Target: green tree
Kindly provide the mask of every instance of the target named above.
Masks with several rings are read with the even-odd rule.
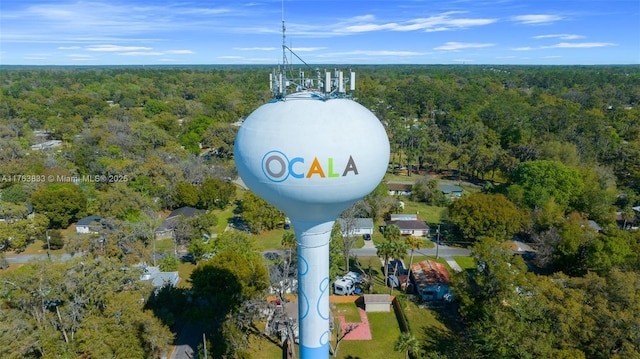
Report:
[[[0,355],[4,358],[69,357],[106,357],[155,358],[168,349],[172,339],[170,331],[149,311],[144,309],[144,303],[139,299],[147,297],[152,290],[145,282],[139,281],[140,271],[133,269],[123,270],[126,266],[120,261],[105,257],[98,260],[85,257],[64,262],[46,261],[28,263],[23,266],[20,273],[14,272],[8,273],[0,279],[0,289],[4,294],[0,300],[3,310],[0,316],[0,340],[7,345],[0,346]],[[20,330],[7,331],[11,328]]]
[[[8,202],[15,204],[24,204],[27,200],[27,195],[24,190],[23,186],[20,184],[16,184],[6,188],[2,190],[2,194],[0,197],[1,201]]]
[[[192,207],[196,206],[199,200],[198,188],[190,183],[184,182],[179,182],[176,184],[174,200],[177,207],[188,206]]]
[[[394,351],[403,352],[405,353],[405,359],[409,359],[410,355],[416,357],[422,354],[422,349],[420,341],[414,336],[409,332],[403,332],[399,336],[394,343]]]
[[[389,241],[392,242],[398,241],[401,237],[401,232],[400,228],[396,225],[392,224],[385,227],[383,234],[384,238]]]
[[[511,239],[512,235],[523,229],[528,222],[528,217],[511,202],[507,198],[500,194],[494,194],[474,193],[474,194],[458,199],[450,205],[449,214],[449,219],[459,230],[464,238],[472,241],[482,237],[486,237],[501,241]]]
[[[522,199],[522,204],[532,209],[539,208],[552,197],[560,207],[567,211],[576,201],[582,193],[584,188],[584,184],[582,178],[577,170],[568,167],[557,161],[538,160],[520,163],[511,174],[510,179],[513,184],[508,188],[509,197],[513,200]]]
[[[171,272],[178,271],[180,261],[174,256],[172,255],[166,255],[158,262],[158,266],[162,272]]]
[[[54,184],[37,189],[31,196],[31,202],[36,212],[43,213],[48,217],[52,228],[67,228],[69,224],[86,215],[87,199],[82,190],[74,184]]]
[[[209,209],[224,209],[231,201],[235,193],[235,186],[231,183],[214,178],[206,178],[200,187],[198,195],[199,200],[198,203],[200,208]]]
[[[388,267],[390,259],[394,253],[394,249],[393,242],[388,240],[384,240],[376,244],[377,256],[383,258],[383,267],[385,282],[389,275],[388,271]]]
[[[260,233],[265,230],[273,230],[285,220],[285,215],[275,207],[269,204],[256,195],[251,192],[246,192],[241,202],[240,207],[242,211],[242,218],[254,233]]]

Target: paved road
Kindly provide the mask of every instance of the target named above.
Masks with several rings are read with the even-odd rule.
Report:
[[[467,249],[440,245],[433,248],[426,249],[421,249],[414,251],[414,255],[435,256],[441,257],[445,259],[449,265],[454,271],[461,272],[462,268],[458,264],[453,258],[455,256],[469,256],[471,252]],[[377,251],[372,241],[366,241],[362,248],[352,250],[352,255],[361,256],[376,256]],[[408,255],[410,255],[410,251],[408,251]]]
[[[450,258],[454,256],[470,256],[470,250],[463,248],[453,247],[442,245],[431,248],[425,248],[414,251],[414,255],[434,256],[438,255],[438,256],[446,258]],[[353,249],[352,252],[353,255],[362,256],[376,256],[376,250],[374,246],[367,246],[357,249]],[[410,254],[410,250],[406,253]]]
[[[13,264],[23,264],[32,261],[40,259],[45,259],[49,256],[46,254],[9,254],[4,256],[8,263]],[[83,255],[82,253],[78,253],[73,256],[69,254],[66,253],[62,254],[55,254],[50,256],[51,260],[56,260],[65,261],[70,259],[74,257],[82,257]]]

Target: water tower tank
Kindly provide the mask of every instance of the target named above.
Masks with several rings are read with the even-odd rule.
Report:
[[[238,172],[245,184],[255,193],[282,211],[290,218],[295,231],[298,245],[298,297],[300,358],[327,358],[329,354],[329,287],[328,264],[330,234],[334,221],[341,212],[372,191],[381,181],[386,171],[389,158],[389,143],[385,130],[376,116],[360,104],[348,98],[330,98],[319,92],[305,91],[292,94],[262,105],[245,120],[236,137],[234,152]]]

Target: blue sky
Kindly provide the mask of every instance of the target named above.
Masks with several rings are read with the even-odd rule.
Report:
[[[640,0],[459,0],[455,1],[421,0],[285,0],[286,44],[308,63],[329,64],[640,64]],[[282,0],[185,1],[143,0],[3,0],[0,4],[0,65],[117,65],[190,64],[276,64],[282,62],[281,38]]]

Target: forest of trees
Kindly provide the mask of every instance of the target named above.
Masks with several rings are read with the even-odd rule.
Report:
[[[401,168],[415,184],[414,200],[448,207],[447,233],[456,241],[470,244],[479,267],[474,276],[457,276],[455,287],[463,329],[457,331],[458,349],[423,342],[426,357],[448,358],[479,357],[496,358],[549,357],[582,358],[636,357],[640,355],[640,236],[637,229],[640,200],[640,66],[357,66],[358,86],[353,98],[376,114],[386,128],[391,144],[390,173]],[[147,289],[132,286],[131,275],[123,272],[110,294],[80,292],[79,284],[99,280],[79,271],[87,266],[106,266],[110,273],[148,258],[152,231],[159,226],[157,213],[187,205],[206,210],[226,209],[235,202],[233,143],[240,122],[270,97],[267,67],[159,67],[0,67],[0,251],[21,250],[50,230],[64,229],[87,214],[108,219],[104,242],[87,244],[71,236],[66,244],[68,252],[88,251],[108,257],[109,261],[60,264],[56,269],[38,263],[26,273],[34,278],[7,278],[0,283],[0,314],[3,344],[10,332],[17,338],[4,352],[23,357],[48,357],[53,355],[155,357],[171,339],[167,329],[173,314],[154,311],[153,302],[172,307]],[[249,273],[233,273],[227,263],[242,264],[256,259],[253,247],[242,236],[216,248],[221,262],[202,261],[191,279],[199,302],[225,299],[222,311],[209,314],[221,319],[208,330],[219,334],[215,356],[235,355],[249,325],[239,310],[265,288],[266,269],[257,266]],[[283,215],[248,192],[237,206],[253,233],[273,229],[284,220]],[[477,183],[481,191],[449,203],[435,193],[431,176],[445,176]],[[118,319],[137,317],[121,338],[112,333],[113,344],[136,337],[138,342],[126,344],[131,353],[120,353],[118,346],[88,347],[94,328],[104,326],[108,332]],[[394,207],[382,185],[360,204],[358,213],[379,220]],[[500,243],[515,236],[537,248],[537,257],[527,263],[537,269],[534,275],[519,257],[513,257]],[[242,276],[248,286],[240,288],[207,288],[205,278],[226,278]],[[186,243],[217,220],[212,217],[186,225],[179,234]],[[226,290],[242,292],[241,298],[215,297]],[[35,150],[30,146],[57,139],[54,147]],[[185,298],[183,293],[163,293],[170,298]],[[141,296],[151,304],[133,305]],[[349,263],[344,256],[333,263]]]

